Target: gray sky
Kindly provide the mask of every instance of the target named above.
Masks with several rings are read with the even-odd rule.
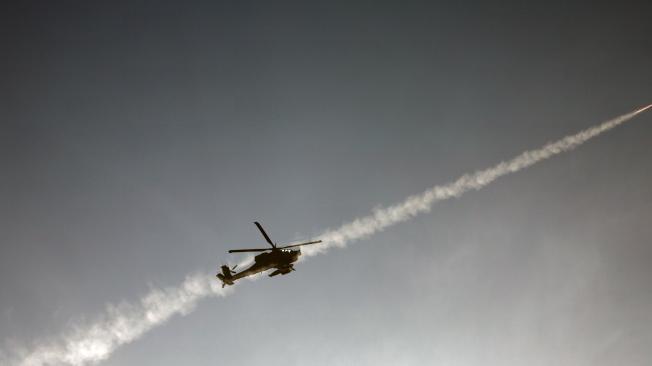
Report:
[[[649,6],[632,2],[614,6],[571,4],[500,5],[451,4],[330,6],[190,5],[139,2],[126,5],[14,5],[3,11],[1,28],[0,137],[0,339],[4,352],[57,337],[73,325],[97,318],[108,304],[136,300],[153,286],[177,285],[192,271],[209,271],[238,257],[226,254],[227,249],[265,244],[251,222],[259,219],[279,243],[312,236],[405,197],[651,102],[652,29]],[[242,284],[232,296],[204,301],[188,317],[176,318],[116,352],[104,365],[179,364],[361,365],[430,364],[441,365],[646,365],[652,355],[652,266],[651,116],[644,115],[572,152],[499,181],[478,192],[436,205],[432,212],[350,246],[300,263],[291,275]]]

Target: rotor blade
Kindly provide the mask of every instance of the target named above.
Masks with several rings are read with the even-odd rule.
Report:
[[[323,241],[319,240],[317,241],[313,241],[297,244],[290,245],[281,247],[278,247],[278,249],[282,249],[307,245],[320,243]]]
[[[232,253],[247,252],[261,252],[271,250],[271,248],[262,248],[260,249],[243,249],[229,250],[228,253]]]
[[[268,243],[273,247],[275,247],[275,245],[269,237],[262,227],[259,222],[254,222]]]

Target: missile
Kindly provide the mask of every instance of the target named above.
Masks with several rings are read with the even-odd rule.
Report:
[[[652,107],[652,104],[646,106],[642,108],[641,108],[634,112],[636,114],[640,113]]]

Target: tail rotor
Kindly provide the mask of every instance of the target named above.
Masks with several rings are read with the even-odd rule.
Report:
[[[223,288],[227,285],[233,285],[234,281],[233,283],[232,275],[236,274],[235,270],[237,267],[237,263],[236,265],[231,268],[230,268],[226,265],[222,265],[221,268],[221,273],[217,273],[216,277],[220,279],[222,282],[222,288]]]

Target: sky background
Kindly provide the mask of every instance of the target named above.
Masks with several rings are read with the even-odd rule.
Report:
[[[559,2],[476,4],[470,2],[281,4],[230,2],[203,4],[133,1],[127,5],[23,2],[3,7],[0,24],[0,343],[5,351],[55,337],[76,323],[96,319],[110,302],[135,301],[153,286],[178,285],[190,271],[209,271],[241,257],[225,253],[227,249],[266,245],[252,222],[258,219],[276,242],[305,239],[408,196],[652,102],[652,8],[641,1],[606,5]],[[101,365],[382,365],[647,365],[652,357],[652,225],[652,118],[649,112],[578,149],[502,179],[482,190],[436,205],[432,212],[359,242],[300,263],[292,274],[243,284],[230,297],[202,301],[193,315],[178,317],[119,350]]]

